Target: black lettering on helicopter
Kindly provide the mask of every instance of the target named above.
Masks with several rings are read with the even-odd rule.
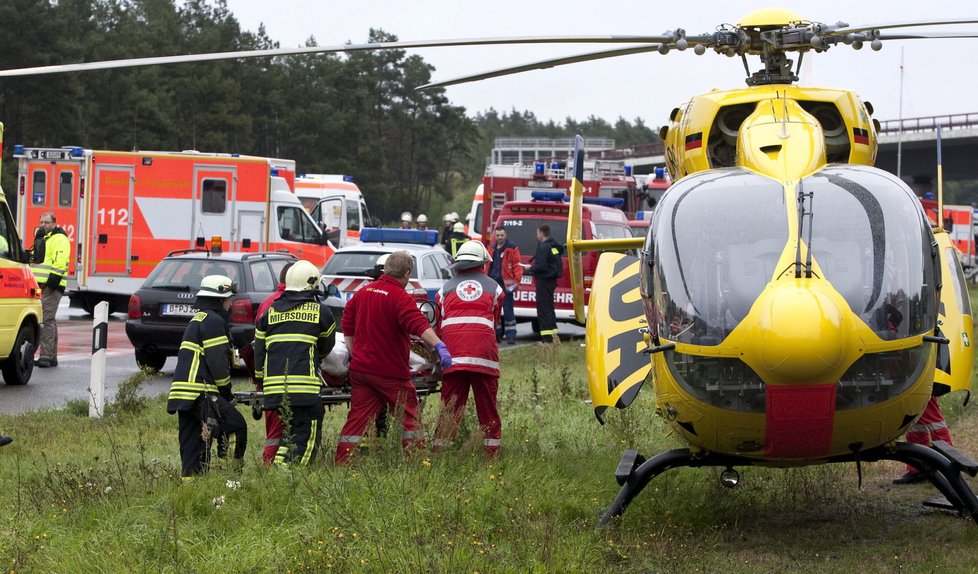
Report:
[[[644,315],[641,298],[625,298],[639,288],[639,276],[637,268],[640,258],[625,255],[614,264],[613,273],[614,278],[629,273],[629,269],[635,267],[634,272],[614,283],[609,292],[608,309],[609,319],[618,322],[625,322]],[[608,339],[608,349],[621,349],[619,365],[608,376],[608,392],[612,393],[617,386],[643,368],[648,370],[650,366],[645,356],[637,351],[644,343],[642,335],[638,329],[628,329]],[[642,385],[637,384],[633,386],[619,398],[616,407],[621,408],[629,405],[637,395]]]

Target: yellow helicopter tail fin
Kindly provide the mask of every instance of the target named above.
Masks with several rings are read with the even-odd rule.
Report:
[[[583,274],[582,253],[588,251],[620,250],[641,248],[644,242],[643,238],[633,238],[584,240],[582,233],[584,185],[581,178],[584,171],[584,159],[583,138],[578,134],[575,138],[574,168],[572,182],[569,190],[570,198],[566,246],[575,318],[580,323],[585,323],[585,294]]]
[[[593,407],[598,420],[603,422],[603,413],[609,407],[624,408],[631,404],[649,375],[652,366],[643,351],[648,346],[640,329],[645,325],[639,282],[640,258],[618,253],[605,253],[599,261],[595,273],[588,310],[585,351],[589,386]]]

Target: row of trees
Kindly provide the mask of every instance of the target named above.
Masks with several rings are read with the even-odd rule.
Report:
[[[406,206],[438,207],[449,202],[456,190],[471,191],[496,136],[565,137],[579,132],[591,137],[613,137],[622,145],[652,141],[656,136],[640,122],[620,120],[614,125],[593,117],[581,123],[568,119],[563,126],[540,122],[531,113],[489,111],[471,117],[448,101],[443,90],[417,91],[413,87],[429,82],[433,68],[421,58],[394,49],[382,52],[237,60],[0,79],[0,118],[6,125],[5,142],[37,146],[79,145],[90,148],[219,151],[295,159],[301,172],[353,174],[366,192],[373,213],[390,220]],[[0,69],[174,54],[263,49],[279,46],[263,30],[244,31],[222,0],[90,0],[6,0],[0,6]],[[3,188],[12,191],[15,166],[6,155]],[[396,41],[396,36],[372,29],[368,41]]]

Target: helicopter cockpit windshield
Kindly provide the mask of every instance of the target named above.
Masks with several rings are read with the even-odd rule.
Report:
[[[718,345],[748,313],[751,306],[775,273],[775,267],[788,239],[788,224],[783,187],[777,182],[741,168],[729,168],[689,176],[674,185],[657,208],[646,250],[654,258],[653,277],[655,287],[659,334],[669,340],[699,345]]]
[[[785,269],[775,269],[788,242],[788,212],[796,207],[785,205],[785,193],[780,183],[738,167],[691,175],[674,185],[660,203],[645,250],[653,257],[651,279],[656,289],[644,288],[646,295],[654,294],[659,336],[671,341],[708,346],[719,345],[744,318],[767,284],[775,277],[794,272],[794,264]],[[929,232],[921,207],[911,191],[893,176],[872,168],[848,165],[828,167],[800,181],[799,188],[812,197],[807,207],[814,214],[803,223],[811,226],[811,248],[817,271],[843,296],[853,312],[884,340],[899,339],[932,331],[936,320],[935,284]],[[803,240],[809,241],[809,229],[804,229]]]
[[[936,320],[935,279],[931,247],[932,238],[919,201],[904,184],[888,173],[860,166],[830,166],[802,180],[804,191],[813,193],[812,253],[824,276],[845,299],[852,310],[884,340],[900,339],[932,331]]]

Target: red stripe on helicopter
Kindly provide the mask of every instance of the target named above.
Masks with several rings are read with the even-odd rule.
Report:
[[[868,131],[865,129],[854,127],[853,130],[853,139],[854,143],[868,145],[869,143]]]
[[[829,453],[832,439],[836,399],[836,384],[831,384],[801,386],[768,386],[766,396],[766,422],[765,455],[774,458],[807,458],[823,456]]]
[[[693,134],[688,135],[685,139],[685,150],[697,149],[702,147],[702,132],[698,132]]]

